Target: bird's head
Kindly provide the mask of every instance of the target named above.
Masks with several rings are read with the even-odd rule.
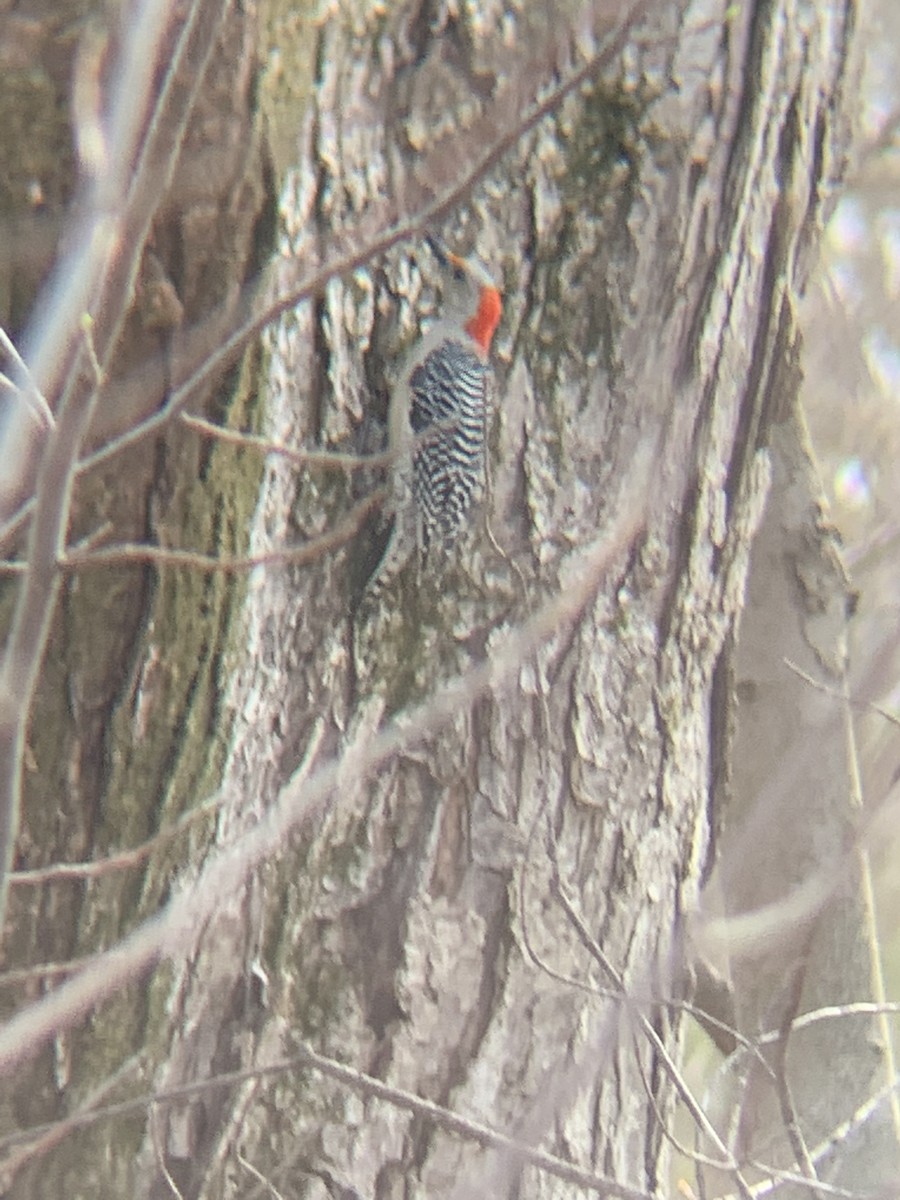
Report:
[[[445,313],[458,316],[469,334],[486,356],[489,351],[492,339],[502,314],[501,294],[483,264],[475,257],[464,258],[449,251],[435,237],[427,236],[426,241],[441,265],[444,275],[444,290],[443,305]]]

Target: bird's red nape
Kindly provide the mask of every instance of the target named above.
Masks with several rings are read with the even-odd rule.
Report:
[[[478,310],[465,326],[467,332],[479,346],[486,355],[489,350],[492,338],[502,315],[502,304],[500,292],[495,288],[487,286],[482,286],[480,293]]]

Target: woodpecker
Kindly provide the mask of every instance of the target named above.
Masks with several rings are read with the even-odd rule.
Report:
[[[423,560],[435,548],[447,553],[462,532],[476,492],[484,480],[487,393],[491,342],[503,311],[500,293],[479,260],[460,258],[429,237],[427,241],[443,270],[442,315],[409,354],[391,397],[389,416],[389,443],[392,465],[391,497],[395,522],[389,545],[366,590],[380,588],[401,570],[415,550]]]

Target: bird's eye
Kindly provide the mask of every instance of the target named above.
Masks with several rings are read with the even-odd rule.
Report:
[[[455,266],[453,272],[454,278],[458,281],[463,281],[466,277],[466,273],[463,267],[459,266]]]

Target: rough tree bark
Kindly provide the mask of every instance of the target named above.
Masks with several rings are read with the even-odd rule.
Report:
[[[303,1064],[110,1117],[70,1137],[6,1151],[9,1194],[115,1197],[264,1195],[398,1197],[665,1193],[682,1023],[674,1004],[692,985],[682,927],[713,864],[731,763],[733,658],[751,548],[771,480],[770,432],[795,405],[793,304],[843,163],[845,87],[854,6],[720,2],[504,11],[492,5],[344,6],[326,16],[269,8],[258,49],[254,10],[229,14],[195,125],[233,113],[233,171],[210,178],[185,154],[148,260],[196,323],[256,266],[251,234],[264,238],[266,168],[254,134],[263,118],[279,191],[283,259],[328,265],[339,246],[363,246],[373,210],[416,219],[423,201],[436,201],[447,238],[482,255],[502,277],[506,303],[496,351],[490,494],[459,555],[421,582],[403,575],[378,612],[356,609],[374,532],[297,566],[272,561],[242,584],[188,567],[85,568],[67,578],[32,726],[33,761],[17,861],[20,868],[94,857],[135,844],[216,794],[216,809],[128,872],[14,888],[5,966],[74,959],[108,946],[174,895],[184,898],[222,847],[234,850],[231,885],[183,917],[165,963],[47,1044],[5,1084],[3,1124],[14,1131],[94,1104],[178,1087],[313,1050],[575,1165],[541,1163]],[[426,258],[404,240],[287,315],[207,409],[296,449],[377,450],[393,363],[437,302]],[[252,553],[326,535],[376,480],[269,457],[260,485],[254,454],[177,432],[143,461],[145,503],[117,520],[117,537],[233,553],[246,513]],[[297,803],[294,833],[252,873],[241,868],[241,841],[282,798]],[[80,492],[75,537],[120,503],[127,467],[114,460]],[[210,297],[199,273],[210,227],[230,262]],[[589,63],[583,82],[533,125],[522,114]],[[337,760],[337,784],[304,820],[303,793]],[[120,362],[121,394],[148,403],[127,366],[148,356],[136,342]],[[489,663],[454,706],[441,684]],[[403,745],[365,770],[385,728]],[[227,230],[213,218],[226,196],[244,198]],[[8,1014],[32,997],[32,984],[5,993]],[[492,142],[504,147],[484,171],[472,170]],[[116,428],[108,409],[98,416],[97,441]],[[703,1151],[724,1157],[706,1131]]]

